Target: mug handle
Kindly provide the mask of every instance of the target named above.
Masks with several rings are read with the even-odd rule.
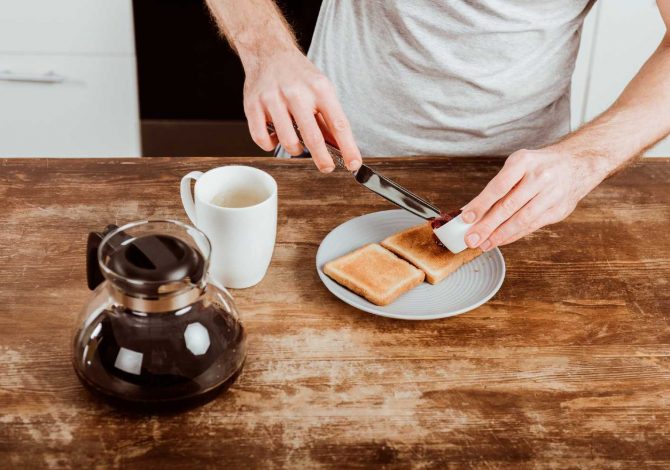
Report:
[[[197,181],[204,173],[200,171],[193,171],[184,176],[181,180],[180,187],[181,200],[185,211],[187,215],[193,224],[197,226],[194,197],[191,190],[191,180]]]

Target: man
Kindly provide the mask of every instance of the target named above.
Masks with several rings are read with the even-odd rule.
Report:
[[[294,119],[318,168],[326,173],[335,169],[325,147],[321,129],[326,127],[335,139],[350,170],[358,169],[363,155],[510,155],[504,166],[479,195],[463,208],[463,220],[475,224],[466,235],[467,245],[485,250],[513,242],[541,227],[562,220],[570,214],[581,199],[605,179],[670,133],[670,34],[662,42],[611,108],[576,132],[569,134],[569,90],[583,21],[594,0],[324,0],[308,56],[302,55],[286,22],[272,0],[206,0],[221,29],[239,55],[246,73],[244,104],[252,139],[268,152],[279,143],[292,155],[303,152],[291,123]],[[656,0],[666,26],[670,25],[670,0]],[[266,131],[266,121],[275,124],[276,136]]]

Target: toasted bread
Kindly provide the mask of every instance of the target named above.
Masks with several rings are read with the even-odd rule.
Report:
[[[381,245],[420,269],[426,274],[426,280],[433,285],[440,282],[463,265],[479,256],[483,252],[479,249],[467,249],[460,253],[454,254],[447,249],[437,244],[434,238],[432,229],[429,224],[425,223],[394,234],[382,241]]]
[[[424,272],[394,254],[376,243],[372,243],[364,246],[350,253],[325,264],[323,272],[340,284],[379,306],[388,305],[401,295],[422,283],[425,277]]]

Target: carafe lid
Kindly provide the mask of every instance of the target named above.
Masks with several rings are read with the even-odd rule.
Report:
[[[146,283],[158,282],[163,283],[179,282],[188,279],[197,285],[203,274],[203,260],[201,255],[193,248],[174,236],[157,234],[141,236],[137,238],[131,239],[109,255],[106,266],[120,276]]]
[[[174,293],[204,285],[209,253],[209,244],[204,234],[196,229],[177,222],[169,221],[157,221],[131,224],[120,228],[110,225],[102,233],[93,233],[89,234],[88,259],[88,282],[91,290],[103,281],[103,275],[119,290],[128,295],[144,298],[157,298],[162,295]],[[193,239],[194,233],[202,238]],[[203,254],[202,244],[207,252]],[[92,264],[93,255],[96,262]]]

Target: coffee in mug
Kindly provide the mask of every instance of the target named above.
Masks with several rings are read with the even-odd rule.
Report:
[[[206,234],[212,244],[212,252],[209,272],[212,278],[225,287],[238,288],[250,287],[261,281],[269,267],[275,243],[277,219],[277,183],[268,173],[253,167],[236,165],[230,165],[203,172],[195,171],[184,176],[181,181],[181,198],[185,211],[195,226]],[[196,182],[192,194],[191,189],[192,179]]]
[[[267,196],[264,190],[257,188],[232,188],[230,189],[225,189],[215,195],[211,202],[215,205],[220,207],[235,208],[242,208],[256,205],[264,201]]]

